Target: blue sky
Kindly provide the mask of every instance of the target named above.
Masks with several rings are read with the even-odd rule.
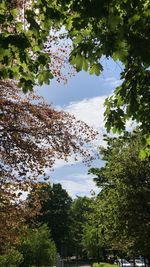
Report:
[[[53,106],[66,111],[74,115],[79,119],[84,121],[95,129],[99,131],[99,139],[96,145],[97,147],[103,144],[102,137],[104,130],[103,114],[104,110],[103,103],[105,98],[111,94],[116,86],[120,84],[120,72],[122,71],[122,67],[120,63],[116,63],[111,60],[103,59],[103,63],[104,70],[100,76],[90,75],[83,71],[78,73],[73,77],[69,78],[68,83],[64,84],[58,84],[54,79],[49,86],[44,85],[40,89],[40,94],[44,96],[48,103],[53,105]],[[63,161],[57,161],[52,172],[48,171],[48,173],[50,176],[50,181],[56,183],[60,182],[63,186],[73,198],[77,196],[83,196],[85,195],[90,196],[90,192],[94,190],[96,193],[100,191],[95,185],[93,181],[93,176],[87,174],[89,167],[80,162],[75,162],[71,158],[67,164]],[[92,166],[100,167],[104,164],[99,158],[96,161],[92,163]]]

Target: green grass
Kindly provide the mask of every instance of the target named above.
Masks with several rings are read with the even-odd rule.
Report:
[[[101,263],[95,263],[91,266],[94,267],[116,267],[116,265],[103,262]]]

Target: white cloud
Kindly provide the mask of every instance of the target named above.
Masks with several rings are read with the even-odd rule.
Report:
[[[100,145],[105,146],[106,144],[103,140],[103,134],[106,133],[104,126],[104,113],[105,109],[104,106],[104,102],[107,96],[103,95],[105,96],[101,96],[88,99],[85,99],[81,101],[76,102],[72,102],[67,106],[64,107],[64,111],[65,111],[75,116],[77,120],[81,120],[88,124],[88,125],[92,127],[97,131],[99,132],[98,138],[93,142],[93,146],[96,150]],[[57,160],[54,166],[54,168],[58,168],[62,167],[66,165],[76,164],[77,162],[72,158],[74,157],[70,157],[66,163],[64,160]],[[136,124],[130,120],[126,124],[126,129],[130,131],[131,130],[136,126]],[[106,82],[111,83],[115,83],[119,85],[120,81],[112,77],[106,79]],[[81,162],[82,160],[80,157],[78,162]],[[60,106],[59,109],[61,109]]]
[[[118,86],[123,82],[119,79],[114,78],[116,77],[109,77],[107,78],[106,78],[104,82],[106,83],[104,84],[107,84],[113,87],[113,88]]]
[[[81,101],[75,102],[71,102],[67,107],[66,105],[64,109],[63,110],[75,116],[77,120],[80,120],[86,123],[90,126],[94,128],[97,132],[98,130],[99,134],[97,138],[93,143],[93,148],[94,146],[96,150],[99,145],[105,145],[104,140],[103,142],[104,124],[104,101],[107,96],[100,96],[98,97],[91,98],[89,99],[85,99]],[[76,164],[77,162],[72,158],[74,157],[69,157],[67,162],[63,160],[56,160],[54,167],[54,169],[64,167],[62,166]],[[82,161],[81,157],[79,157],[78,162],[80,162]],[[58,110],[61,110],[60,106]]]
[[[88,125],[93,127],[94,129],[99,130],[103,128],[104,128],[104,116],[103,114],[105,109],[104,108],[104,101],[106,97],[107,96],[101,96],[92,98],[88,99],[85,99],[81,101],[77,102],[73,102],[66,106],[64,110],[75,116],[78,120],[81,120],[87,123]]]
[[[70,179],[63,179],[59,182],[61,183],[63,188],[66,189],[69,194],[72,198],[75,198],[77,196],[82,196],[87,195],[85,196],[90,196],[93,191],[96,193],[97,193],[101,190],[100,189],[96,187],[95,183],[93,181],[93,176],[90,175],[74,173],[74,174],[71,175]]]
[[[78,102],[74,102],[70,103],[70,105],[65,107],[65,111],[66,111],[73,115],[79,120],[81,120],[88,124],[90,126],[94,128],[94,130],[98,131],[99,133],[98,137],[94,140],[93,145],[96,149],[101,145],[105,145],[105,143],[103,140],[103,134],[107,132],[105,132],[104,123],[104,113],[105,109],[104,106],[104,102],[107,96],[103,95],[105,96],[101,96],[83,100]]]

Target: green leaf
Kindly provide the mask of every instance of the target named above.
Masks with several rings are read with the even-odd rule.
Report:
[[[143,149],[142,149],[139,154],[140,159],[143,160],[146,158],[146,151]]]
[[[100,63],[96,63],[98,64],[93,64],[91,68],[90,69],[90,74],[97,74],[95,75],[99,76],[102,70],[102,67]]]
[[[76,66],[77,70],[81,70],[82,69],[83,61],[83,57],[82,56],[78,54],[76,58]]]
[[[82,35],[78,35],[73,41],[74,42],[72,43],[76,45],[80,43],[83,39]]]
[[[42,53],[42,55],[41,53],[37,59],[39,62],[39,64],[46,65],[47,62],[48,64],[49,58],[48,54],[46,54]]]
[[[67,19],[66,29],[68,30],[71,30],[73,22],[71,15],[69,19]]]
[[[43,83],[43,78],[42,74],[39,74],[38,77],[38,83],[41,87]]]
[[[86,72],[88,69],[88,60],[84,58],[83,59],[83,68]]]
[[[12,8],[11,13],[14,18],[16,18],[18,14],[18,10],[17,9],[13,9]]]
[[[137,21],[140,20],[140,15],[136,14],[127,21],[129,21],[129,25],[130,23],[131,25]]]
[[[50,79],[54,78],[53,77],[52,72],[51,74],[50,70],[44,70],[42,71],[41,71],[37,78],[38,78],[38,82],[40,86],[44,83],[43,82],[46,84],[49,84],[50,83]]]

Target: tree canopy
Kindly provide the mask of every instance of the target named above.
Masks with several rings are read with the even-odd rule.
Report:
[[[89,213],[90,213],[91,209],[90,205],[91,201],[91,199],[87,197],[78,197],[72,202],[70,214],[71,214],[71,224],[70,229],[71,233],[72,249],[72,250],[74,254],[78,259],[78,257],[82,258],[86,256],[87,254],[82,244],[82,240],[83,230],[86,223],[86,214]]]
[[[69,156],[74,156],[75,161],[79,155],[85,160],[89,159],[90,161],[92,155],[90,151],[90,140],[92,141],[96,134],[90,127],[66,113],[62,111],[55,110],[35,94],[29,94],[24,96],[13,81],[0,81],[1,105],[1,118],[0,127],[1,135],[0,139],[1,143],[1,152],[0,171],[1,177],[0,181],[1,191],[1,206],[1,226],[0,228],[2,243],[14,242],[17,237],[18,229],[20,229],[20,223],[25,221],[29,217],[36,213],[40,208],[39,203],[35,203],[35,209],[30,210],[26,208],[21,196],[26,192],[31,189],[32,184],[39,179],[47,179],[46,168],[52,169],[56,159],[62,159],[67,160]]]
[[[6,1],[2,0],[0,4],[1,14],[1,37],[0,41],[1,49],[1,68],[0,75],[2,79],[13,78],[19,81],[19,85],[26,91],[32,88],[37,81],[40,84],[49,82],[54,75],[52,64],[54,58],[51,51],[53,37],[49,31],[58,30],[64,25],[67,31],[67,38],[72,39],[72,46],[70,56],[70,63],[74,65],[78,71],[83,69],[93,74],[99,75],[103,69],[101,61],[104,55],[107,58],[112,57],[115,61],[120,60],[123,64],[124,69],[121,74],[122,83],[105,102],[106,109],[105,113],[106,127],[108,131],[112,129],[115,131],[125,130],[126,121],[130,119],[135,120],[139,123],[141,129],[146,136],[147,144],[149,146],[149,140],[148,138],[150,126],[150,118],[149,101],[150,97],[149,82],[149,68],[150,58],[149,45],[150,41],[149,28],[149,1],[145,0],[135,1],[128,0],[118,1],[80,0],[30,1]]]
[[[41,207],[39,215],[35,217],[35,220],[33,217],[34,223],[47,224],[48,227],[51,233],[52,238],[54,241],[56,245],[57,249],[57,251],[63,255],[66,245],[68,245],[69,241],[69,237],[70,233],[69,234],[70,216],[70,211],[72,200],[65,189],[62,188],[61,184],[55,184],[51,185],[48,183],[35,183],[37,184],[33,185],[32,189],[29,195],[29,205],[30,207],[35,206],[35,202],[38,200],[40,203]]]
[[[142,235],[143,228],[139,228],[144,220],[147,237],[149,233],[149,171],[148,158],[144,159],[145,154],[149,155],[150,140],[149,136],[150,122],[150,110],[149,106],[150,92],[149,84],[150,72],[149,68],[150,58],[150,52],[149,48],[150,38],[149,30],[150,25],[149,18],[150,12],[148,0],[125,0],[121,1],[103,0],[56,0],[52,1],[42,0],[35,1],[31,0],[0,0],[0,57],[1,129],[2,159],[0,163],[1,169],[1,184],[2,233],[3,243],[8,237],[5,232],[10,232],[11,241],[25,216],[24,203],[21,210],[17,201],[22,190],[26,190],[32,185],[29,183],[41,175],[46,178],[44,171],[45,167],[52,168],[56,158],[66,159],[74,152],[75,158],[78,153],[83,156],[89,156],[87,150],[87,143],[95,137],[95,133],[86,125],[78,121],[73,117],[63,112],[57,111],[33,94],[24,97],[19,90],[18,85],[26,92],[33,89],[35,84],[49,83],[53,77],[61,77],[60,69],[64,67],[63,62],[68,61],[79,71],[83,69],[91,74],[100,75],[103,69],[102,64],[103,57],[121,61],[124,66],[121,75],[122,83],[105,102],[105,117],[107,130],[116,132],[125,131],[126,121],[130,119],[137,122],[145,138],[136,140],[131,144],[128,139],[109,139],[107,149],[100,150],[107,164],[101,169],[93,169],[92,172],[98,175],[97,184],[103,187],[101,200],[105,207],[104,214],[107,218],[106,231],[110,230],[112,241],[115,236],[111,226],[118,235],[117,242],[125,249],[129,249],[134,253],[138,251],[146,255],[149,242],[146,235]],[[65,53],[62,59],[53,47],[65,37],[72,41],[72,45],[69,49],[70,57],[68,53],[68,47],[60,49],[60,53]],[[66,34],[61,33],[56,39],[53,33],[60,30],[65,25]],[[139,151],[144,160],[142,162],[138,157]],[[17,85],[12,83],[9,79],[17,80]],[[133,216],[133,206],[138,212]],[[141,142],[145,142],[146,149]],[[120,217],[122,212],[124,221]],[[130,242],[126,243],[127,236]],[[13,228],[11,222],[11,218],[13,222]],[[126,223],[123,231],[124,222]],[[114,247],[117,245],[112,242]]]
[[[54,242],[51,237],[50,232],[47,226],[43,225],[39,227],[34,229],[30,228],[27,231],[26,236],[22,237],[21,239],[21,243],[18,247],[19,253],[20,251],[23,256],[23,261],[21,264],[22,267],[35,266],[47,266],[45,265],[53,266],[56,262],[56,247]]]
[[[0,75],[1,79],[15,79],[19,81],[19,84],[25,92],[26,91],[31,90],[36,83],[42,84],[44,82],[48,84],[50,80],[54,75],[53,68],[51,64],[53,57],[51,50],[51,45],[52,39],[55,43],[54,39],[49,36],[50,31],[53,27],[57,28],[57,22],[59,15],[54,2],[46,1],[33,1],[27,0],[23,1],[5,0],[7,1],[2,0],[0,3],[1,16],[0,17],[1,27],[1,31],[0,46],[1,56]]]
[[[142,147],[141,135],[136,133],[128,134],[124,137],[116,138],[108,138],[108,148],[100,148],[100,152],[105,162],[105,166],[99,169],[97,168],[93,168],[89,171],[97,176],[95,180],[98,186],[103,188],[98,197],[98,201],[96,206],[97,214],[99,214],[100,222],[100,226],[103,231],[104,237],[107,242],[106,244],[119,251],[133,256],[140,255],[150,257],[149,252],[150,240],[149,241],[150,232],[150,167],[148,159],[140,160],[139,156],[139,152]]]
[[[45,103],[43,99],[34,94],[30,94],[25,97],[19,91],[16,85],[10,82],[1,82],[0,86],[1,98],[1,136],[2,156],[1,167],[2,175],[12,177],[14,174],[19,180],[21,176],[25,180],[31,177],[36,179],[38,175],[43,174],[46,167],[52,168],[53,165],[56,159],[62,159],[67,160],[68,157],[74,154],[75,158],[79,154],[86,158],[90,157],[88,147],[88,143],[94,139],[96,134],[89,126],[82,122],[77,120],[72,116],[62,111],[54,110],[52,107]]]
[[[58,4],[63,2],[66,8],[65,14],[69,14],[65,18],[65,23],[68,30],[68,35],[71,39],[73,43],[73,47],[70,57],[70,62],[76,65],[77,70],[86,69],[92,74],[99,75],[103,68],[100,60],[105,56],[107,58],[112,57],[115,61],[118,60],[122,62],[124,69],[121,74],[122,83],[105,102],[105,117],[107,130],[113,129],[114,131],[125,130],[126,121],[130,119],[134,120],[138,123],[140,123],[140,127],[143,132],[149,135],[150,124],[150,113],[149,106],[150,92],[149,83],[150,73],[149,69],[150,61],[150,53],[149,49],[150,37],[149,32],[150,28],[149,17],[149,3],[147,0],[135,1],[128,0],[120,1],[98,1],[100,0],[88,1],[83,0],[77,1],[64,1],[58,0]]]

